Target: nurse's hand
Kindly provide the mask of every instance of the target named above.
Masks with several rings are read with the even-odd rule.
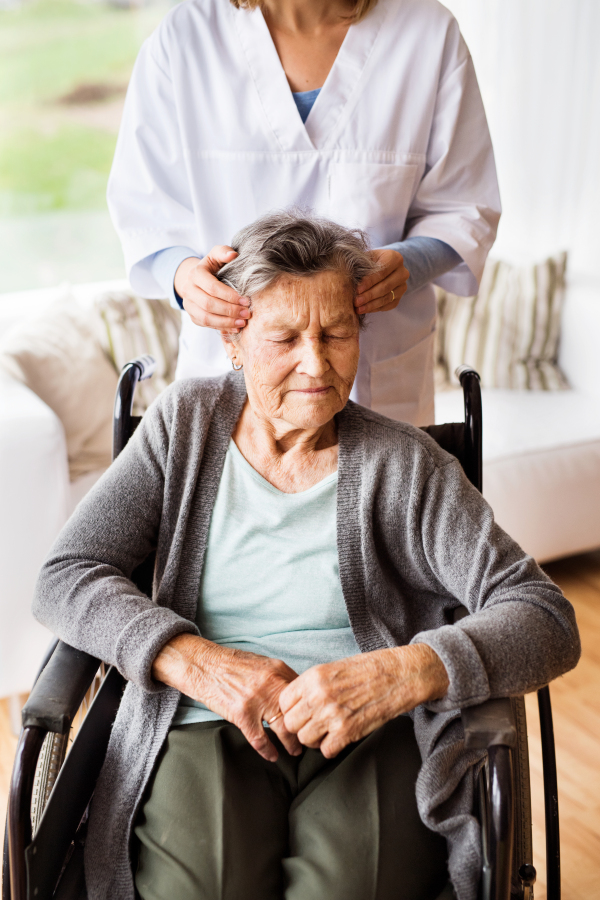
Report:
[[[187,696],[204,704],[240,729],[253,748],[268,761],[275,761],[278,756],[277,750],[268,737],[262,722],[275,718],[270,727],[291,755],[298,755],[303,751],[296,736],[287,730],[279,705],[279,697],[282,691],[298,675],[281,660],[222,646],[195,635],[180,634],[168,641],[158,653],[152,665],[152,678],[175,688]]]
[[[185,259],[177,269],[174,280],[175,289],[182,299],[184,308],[195,324],[231,333],[239,333],[251,316],[251,312],[248,308],[250,301],[246,298],[242,298],[236,291],[219,281],[215,276],[224,264],[236,258],[237,254],[230,246],[216,246],[201,261],[194,257]]]
[[[376,249],[369,253],[380,265],[380,270],[374,274],[365,278],[359,285],[354,303],[358,314],[369,313],[394,309],[407,289],[407,282],[409,278],[409,271],[405,268],[402,253],[389,249]]]
[[[310,668],[289,684],[280,694],[279,701],[287,730],[297,735],[302,744],[311,748],[319,748],[326,758],[334,758],[345,746],[366,736],[387,722],[423,703],[443,697],[449,685],[446,669],[438,655],[427,644],[416,644],[364,653],[334,662]]]

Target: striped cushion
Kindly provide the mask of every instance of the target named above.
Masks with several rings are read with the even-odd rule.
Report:
[[[149,353],[157,360],[157,368],[152,379],[141,382],[136,389],[133,414],[142,415],[157,395],[174,380],[177,361],[179,334],[181,326],[181,313],[172,308],[166,300],[145,299],[128,292],[106,292],[95,299],[96,335],[103,349],[118,373],[128,361],[137,356]]]
[[[562,253],[535,266],[517,267],[501,261],[488,260],[478,295],[466,298],[457,296],[436,288],[438,312],[436,359],[436,389],[446,389],[458,385],[454,372],[460,364],[472,364],[480,374],[483,387],[534,390],[562,390],[569,387],[557,364],[560,323],[564,294],[567,253]]]

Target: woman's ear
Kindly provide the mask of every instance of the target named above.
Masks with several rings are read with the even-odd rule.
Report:
[[[239,351],[230,334],[226,332],[220,332],[220,336],[225,350],[232,364],[238,364],[242,361],[238,359],[239,355]]]

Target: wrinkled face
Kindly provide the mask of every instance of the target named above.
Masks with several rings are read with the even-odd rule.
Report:
[[[305,277],[284,276],[254,299],[252,317],[235,345],[228,344],[228,352],[243,364],[249,400],[256,412],[296,428],[314,428],[324,425],[346,405],[357,370],[359,354],[359,322],[353,306],[354,288],[344,273],[328,271]]]

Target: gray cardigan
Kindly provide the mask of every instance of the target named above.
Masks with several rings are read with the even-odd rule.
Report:
[[[523,694],[549,682],[577,664],[581,649],[573,609],[554,584],[495,523],[489,506],[467,481],[458,462],[419,429],[385,418],[350,402],[338,416],[339,466],[337,524],[340,579],[352,627],[361,652],[419,641],[431,645],[443,660],[451,682],[446,697],[412,713],[423,763],[416,787],[422,821],[449,839],[449,871],[460,900],[474,900],[480,863],[479,827],[473,816],[473,767],[481,758],[481,752],[465,751],[459,709],[493,697]],[[86,878],[90,900],[134,900],[134,886],[129,853],[132,823],[176,709],[180,693],[152,681],[151,665],[161,646],[181,632],[198,633],[194,620],[209,525],[229,439],[247,396],[242,376],[233,373],[217,379],[193,379],[175,383],[152,405],[126,449],[78,507],[57,540],[41,573],[34,601],[34,615],[65,641],[116,666],[128,681],[93,800],[86,849]],[[155,548],[157,553],[152,601],[129,581],[133,569]],[[452,610],[462,603],[473,614],[452,626]]]

